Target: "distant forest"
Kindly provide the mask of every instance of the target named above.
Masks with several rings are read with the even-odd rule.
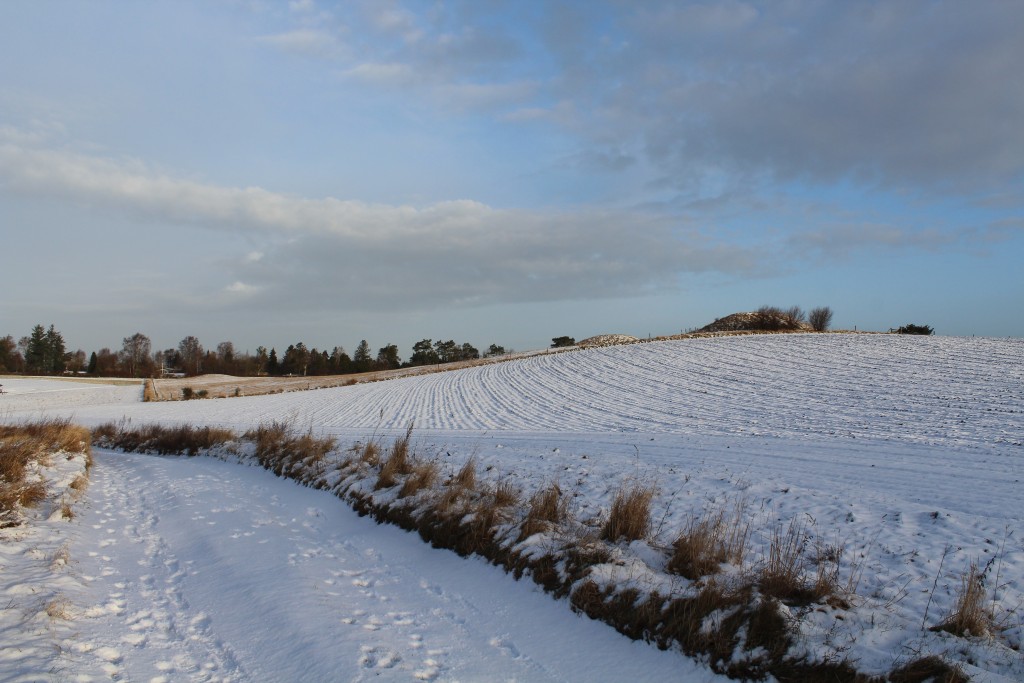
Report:
[[[195,336],[185,336],[175,348],[154,351],[149,337],[140,332],[124,338],[120,349],[103,348],[88,355],[83,350],[69,351],[62,334],[51,324],[47,329],[41,324],[35,326],[29,335],[16,340],[11,334],[0,338],[0,372],[34,375],[85,375],[103,377],[157,377],[169,375],[225,374],[239,376],[303,376],[348,374],[445,363],[504,355],[512,351],[493,343],[482,353],[470,343],[424,339],[414,344],[408,360],[403,362],[396,345],[388,344],[373,353],[367,341],[361,340],[351,357],[342,346],[335,346],[331,351],[309,348],[302,342],[290,345],[280,355],[275,348],[257,347],[255,353],[239,352],[231,341],[220,342],[215,349],[206,349]]]

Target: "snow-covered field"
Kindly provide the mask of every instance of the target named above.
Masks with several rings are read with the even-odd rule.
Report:
[[[126,393],[89,406],[70,390],[44,393],[5,379],[0,418],[8,422],[61,413],[89,426],[108,421],[212,424],[242,429],[275,419],[338,436],[343,443],[399,431],[413,420],[418,453],[439,456],[451,472],[475,455],[483,477],[509,476],[528,492],[555,478],[575,495],[575,515],[581,519],[601,517],[623,481],[656,483],[654,548],[670,545],[691,514],[744,500],[753,529],[749,562],[755,564],[773,528],[797,518],[823,543],[846,546],[843,576],[859,572],[855,603],[841,623],[807,617],[802,627],[808,653],[850,658],[861,670],[880,673],[923,654],[940,653],[980,680],[1023,680],[1024,548],[1024,340],[814,334],[683,340],[578,351],[444,373],[317,391],[232,399],[146,404]],[[173,460],[99,452],[84,512],[73,524],[69,575],[76,603],[83,606],[58,659],[66,678],[112,667],[129,678],[328,679],[332,665],[342,678],[418,676],[452,680],[623,680],[624,674],[606,661],[626,657],[629,678],[682,677],[697,676],[682,655],[630,642],[490,567],[426,548],[416,537],[358,520],[329,494],[301,489],[257,470],[206,460]],[[994,636],[967,640],[921,628],[941,622],[952,606],[962,573],[973,560],[987,567],[986,588],[999,630]],[[310,653],[330,650],[329,661]]]

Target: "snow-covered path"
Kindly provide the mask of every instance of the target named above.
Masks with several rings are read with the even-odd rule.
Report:
[[[86,610],[76,624],[75,635],[64,643],[59,672],[79,680],[115,678],[134,681],[187,680],[337,681],[382,680],[540,681],[657,679],[712,680],[716,678],[678,654],[627,640],[604,625],[577,616],[526,581],[518,581],[478,559],[467,560],[429,547],[414,535],[361,518],[330,494],[306,489],[258,469],[206,458],[169,458],[99,451],[69,553],[82,591],[71,598]]]

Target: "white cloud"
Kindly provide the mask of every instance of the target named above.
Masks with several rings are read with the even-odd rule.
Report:
[[[242,235],[262,243],[231,264],[229,294],[247,296],[259,291],[262,298],[278,300],[282,305],[341,306],[435,307],[514,301],[561,300],[635,295],[674,287],[679,274],[686,272],[752,273],[759,263],[747,250],[723,248],[694,233],[684,235],[668,220],[635,212],[588,210],[570,212],[496,209],[472,200],[444,201],[421,207],[383,205],[333,198],[311,199],[277,193],[261,188],[224,187],[156,172],[136,161],[101,158],[10,144],[0,145],[0,187],[50,198],[84,200],[87,204],[134,214],[163,224],[181,222]],[[356,296],[338,300],[339,291],[359,292]]]
[[[300,28],[279,34],[260,37],[259,41],[289,52],[320,57],[333,57],[345,53],[345,47],[334,34],[322,29],[306,28]]]
[[[416,82],[415,73],[409,65],[400,63],[383,63],[365,62],[343,71],[343,75],[350,78],[372,84],[393,86],[410,84]]]

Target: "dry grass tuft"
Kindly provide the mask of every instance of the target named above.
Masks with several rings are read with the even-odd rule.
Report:
[[[520,493],[511,480],[505,479],[501,479],[495,486],[492,492],[495,503],[499,508],[518,506],[520,502]]]
[[[848,607],[839,583],[839,567],[844,550],[843,546],[818,546],[818,552],[814,560],[814,573],[809,572],[811,562],[804,551],[812,538],[799,521],[793,519],[784,532],[781,525],[777,525],[773,530],[768,554],[756,577],[757,585],[763,595],[776,599],[789,606],[803,606],[816,602],[825,602],[837,607]]]
[[[984,605],[986,596],[984,585],[983,573],[976,562],[971,562],[968,570],[961,575],[961,583],[952,612],[942,624],[932,628],[933,631],[944,631],[962,637],[977,636],[984,636],[991,632],[991,618]]]
[[[432,460],[428,461],[424,460],[422,461],[415,461],[411,467],[411,471],[403,483],[399,493],[399,498],[404,498],[416,495],[420,491],[432,488],[435,484],[439,475],[439,466],[437,462]]]
[[[476,489],[476,459],[475,456],[469,459],[455,475],[451,483],[452,485],[465,490],[470,491]]]
[[[48,617],[52,619],[69,620],[72,618],[71,605],[70,601],[66,598],[62,596],[57,596],[48,603],[45,610]]]
[[[620,539],[624,538],[628,541],[640,540],[649,534],[651,525],[650,510],[651,503],[656,492],[654,487],[635,484],[627,488],[625,486],[616,493],[608,518],[601,531],[601,538],[615,543]]]
[[[195,455],[237,439],[236,435],[231,430],[206,426],[197,428],[190,425],[164,426],[160,425],[142,425],[132,428],[127,421],[119,423],[107,423],[93,430],[93,438],[96,443],[130,452],[147,452],[161,454],[182,454]]]
[[[88,455],[89,432],[83,428],[72,424],[66,419],[50,419],[16,425],[0,425],[0,528],[20,524],[18,509],[37,505],[46,499],[47,492],[45,482],[31,477],[33,463],[45,465],[53,452],[84,452]]]
[[[409,475],[413,470],[413,464],[409,449],[409,444],[413,427],[411,423],[405,436],[396,440],[389,450],[388,456],[381,468],[375,485],[375,489],[389,488],[397,484],[399,477]]]
[[[968,683],[969,679],[959,667],[952,666],[937,656],[928,656],[910,662],[903,666],[893,670],[888,676],[888,680],[892,683]]]
[[[336,440],[332,437],[319,437],[313,434],[312,428],[302,433],[296,433],[285,421],[271,421],[245,433],[244,437],[253,441],[255,445],[255,455],[259,463],[279,476],[286,476],[308,467],[312,468],[315,473],[323,473],[326,463],[326,456],[336,447]]]
[[[745,503],[740,500],[733,515],[729,517],[721,509],[690,518],[682,532],[673,545],[673,553],[667,566],[668,571],[692,580],[718,572],[722,563],[742,564],[750,529],[744,515]]]
[[[536,493],[531,497],[526,516],[521,527],[521,532],[518,540],[521,541],[535,534],[548,531],[551,527],[560,523],[567,517],[568,502],[563,500],[561,490],[557,483],[552,484]]]
[[[62,500],[61,507],[61,515],[63,519],[71,520],[74,519],[75,515],[70,503],[66,500]]]
[[[88,487],[89,481],[88,476],[84,473],[79,475],[69,484],[69,488],[77,492],[82,492]]]
[[[365,464],[374,467],[380,464],[380,447],[372,440],[366,443],[359,452],[358,459]]]

